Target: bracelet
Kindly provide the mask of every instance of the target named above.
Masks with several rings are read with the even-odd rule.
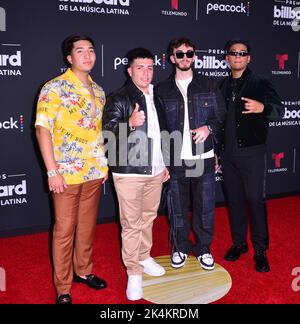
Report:
[[[130,119],[129,121],[130,117],[128,120],[128,126],[130,131],[135,131],[136,127],[135,129],[135,126],[130,125]]]
[[[207,125],[207,126],[209,133],[209,134],[213,134],[213,131],[210,125]]]
[[[57,176],[55,175],[59,174],[58,170],[54,169],[55,170],[51,170],[47,171],[47,174],[49,178],[52,177]]]

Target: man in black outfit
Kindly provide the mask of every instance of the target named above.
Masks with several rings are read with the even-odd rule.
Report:
[[[240,254],[248,252],[247,238],[247,225],[246,202],[248,202],[251,210],[250,225],[251,240],[255,251],[254,258],[256,272],[269,272],[270,268],[266,254],[269,244],[269,239],[266,208],[265,203],[266,157],[266,143],[269,121],[280,118],[283,111],[281,100],[269,81],[253,73],[248,67],[250,60],[250,47],[248,42],[240,39],[228,41],[226,45],[226,58],[231,70],[231,76],[221,81],[220,88],[226,101],[227,115],[221,145],[221,159],[225,191],[229,208],[231,233],[233,242],[232,246],[225,255],[225,260],[232,261],[239,259]]]

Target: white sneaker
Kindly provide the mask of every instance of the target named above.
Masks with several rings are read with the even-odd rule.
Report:
[[[214,268],[214,260],[211,254],[210,253],[206,253],[206,254],[201,255],[198,257],[197,258],[199,262],[201,267],[206,270],[213,270]]]
[[[171,266],[175,268],[179,268],[184,266],[187,258],[188,256],[187,254],[180,252],[174,252],[171,259]]]
[[[142,275],[129,275],[128,277],[126,293],[127,299],[133,301],[141,299],[143,297],[142,280]]]
[[[149,257],[148,259],[139,262],[144,268],[143,272],[151,276],[160,276],[164,275],[166,271],[165,270],[163,267],[156,262],[155,261],[152,257]]]

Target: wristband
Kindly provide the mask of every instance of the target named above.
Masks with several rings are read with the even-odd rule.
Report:
[[[55,175],[59,174],[58,170],[54,169],[55,170],[49,170],[48,169],[47,174],[49,178],[52,177],[57,176]]]
[[[213,134],[213,131],[210,125],[207,125],[207,126],[209,133],[209,134]]]

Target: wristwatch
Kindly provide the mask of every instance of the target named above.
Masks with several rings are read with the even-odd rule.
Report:
[[[55,170],[49,170],[48,169],[47,174],[49,178],[52,177],[57,176],[55,175],[59,174],[58,170],[54,169]]]

